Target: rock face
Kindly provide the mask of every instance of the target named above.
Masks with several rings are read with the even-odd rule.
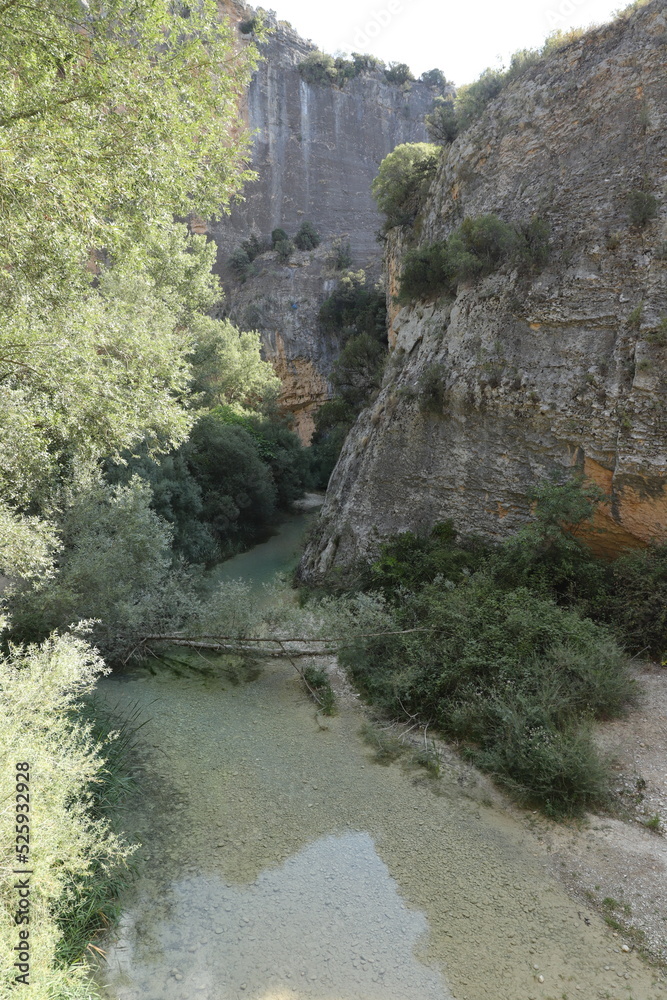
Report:
[[[337,285],[339,273],[332,264],[332,247],[327,243],[310,252],[295,252],[288,264],[279,264],[273,251],[263,254],[254,260],[254,274],[243,284],[229,283],[225,307],[241,329],[256,329],[261,331],[264,351],[282,382],[281,407],[294,418],[294,428],[305,444],[309,443],[314,429],[314,413],[331,395],[328,376],[340,351],[340,343],[335,336],[325,334],[320,328],[318,317],[320,307]]]
[[[282,228],[292,237],[304,220],[312,222],[326,243],[338,236],[350,243],[353,266],[379,278],[382,268],[382,252],[375,237],[382,223],[370,190],[382,159],[400,143],[427,140],[423,116],[431,110],[437,91],[419,82],[403,86],[388,83],[378,69],[346,81],[344,87],[304,82],[297,66],[316,47],[299,37],[291,27],[269,15],[267,19],[274,31],[261,49],[263,58],[249,88],[245,109],[250,126],[257,130],[252,165],[259,178],[245,188],[245,201],[233,207],[231,215],[214,222],[191,221],[193,231],[210,233],[218,245],[218,264],[226,291],[225,311],[236,324],[261,331],[266,357],[273,362],[284,382],[283,407],[297,415],[300,434],[309,441],[313,412],[330,394],[328,378],[337,353],[335,344],[323,342],[317,319],[318,307],[333,290],[335,275],[319,256],[296,255],[291,269],[280,265],[271,254],[258,261],[259,271],[240,288],[225,270],[224,263],[231,252],[254,231],[266,241],[274,228]],[[225,12],[235,23],[242,23],[252,12],[227,2]]]
[[[602,552],[667,537],[667,324],[667,183],[667,0],[654,0],[628,17],[586,35],[527,72],[496,99],[482,118],[456,141],[433,183],[421,224],[420,243],[443,239],[466,217],[494,213],[509,222],[526,222],[534,213],[551,221],[551,261],[541,273],[526,277],[508,267],[471,286],[460,285],[455,299],[416,303],[392,314],[393,349],[382,391],[351,432],[331,481],[317,533],[310,542],[301,567],[302,578],[314,580],[373,551],[379,537],[451,518],[460,530],[498,539],[522,526],[530,512],[526,493],[543,476],[575,467],[600,484],[611,498],[588,540]],[[642,187],[655,195],[658,214],[644,228],[631,225],[629,193]],[[388,289],[395,289],[407,234],[394,233],[387,256]]]

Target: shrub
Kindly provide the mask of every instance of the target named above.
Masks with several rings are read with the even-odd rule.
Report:
[[[440,364],[431,364],[421,374],[419,380],[419,407],[422,412],[442,415],[446,399],[445,381],[446,375],[445,365]]]
[[[367,333],[381,340],[386,339],[386,296],[380,288],[367,288],[365,272],[361,270],[357,272],[347,271],[341,277],[338,287],[319,309],[319,318],[323,331],[347,338],[355,334]]]
[[[294,244],[299,250],[308,251],[317,248],[321,241],[319,234],[315,229],[312,223],[308,221],[304,221],[301,225],[294,239]]]
[[[396,599],[400,601],[405,590],[413,591],[433,582],[439,577],[451,583],[459,583],[469,574],[483,566],[487,547],[475,540],[462,541],[450,520],[435,525],[428,535],[420,536],[408,531],[396,535],[381,546],[380,554],[369,570],[366,583],[370,589],[381,591],[388,600]]]
[[[283,263],[287,263],[290,259],[295,250],[295,246],[294,242],[288,239],[289,240],[280,240],[276,243],[274,248],[276,252],[278,260]]]
[[[277,228],[272,231],[271,238],[272,248],[275,249],[277,243],[289,240],[288,234],[281,228]]]
[[[406,304],[419,299],[431,297],[454,291],[455,287],[453,283],[454,274],[446,242],[439,242],[410,250],[405,255],[401,277],[398,298],[399,303]]]
[[[387,216],[385,229],[412,223],[418,213],[421,201],[425,195],[436,170],[440,155],[439,149],[435,144],[419,143],[407,143],[398,146],[382,161],[379,172],[372,185],[372,192],[380,210]]]
[[[631,223],[635,226],[642,228],[646,226],[657,214],[658,205],[656,197],[651,193],[644,190],[635,189],[630,192],[628,199],[628,206]]]
[[[251,262],[260,254],[269,249],[268,245],[264,243],[256,233],[252,233],[248,239],[241,243],[241,249],[245,251],[248,257]]]
[[[239,25],[239,29],[241,33],[245,34],[249,34],[254,33],[259,23],[259,18],[255,16],[249,19],[242,21]]]
[[[215,412],[200,419],[193,429],[188,448],[188,463],[201,489],[203,519],[211,526],[223,554],[231,554],[253,541],[276,516],[277,491],[270,470],[260,457],[253,436],[242,426],[226,424]]]
[[[227,265],[229,269],[240,282],[245,282],[250,270],[251,261],[246,250],[240,247],[233,251],[227,260]]]
[[[336,270],[343,270],[349,267],[352,262],[352,257],[351,246],[349,242],[345,242],[338,240],[334,245],[332,260],[333,265]]]
[[[303,79],[308,83],[315,84],[344,85],[346,79],[356,76],[359,71],[356,60],[351,61],[340,57],[335,58],[319,51],[310,53],[299,65],[299,70]]]
[[[593,610],[599,618],[609,623],[619,640],[634,654],[646,652],[664,662],[667,657],[667,545],[653,545],[646,549],[624,553],[610,565],[611,579],[608,593],[599,599]]]
[[[402,85],[415,79],[408,65],[403,63],[391,62],[385,71],[385,77],[388,83]]]
[[[82,887],[91,888],[91,872],[95,872],[96,910],[109,912],[114,888],[127,877],[130,847],[112,832],[108,819],[100,813],[94,791],[104,787],[105,773],[104,749],[97,744],[88,726],[76,717],[82,698],[92,691],[98,677],[107,672],[99,655],[78,635],[52,635],[40,646],[16,647],[1,659],[0,800],[4,803],[0,831],[5,846],[15,841],[15,813],[10,827],[10,814],[7,804],[16,794],[17,762],[27,762],[34,829],[39,831],[30,855],[31,883],[31,981],[29,994],[37,1000],[63,997],[84,999],[91,996],[89,972],[79,952],[77,967],[68,966],[66,948],[73,945],[73,924],[69,912],[73,895]],[[17,943],[15,879],[5,877],[0,888],[0,953],[5,956],[0,972],[0,993],[10,997],[17,987],[10,958]],[[9,846],[4,849],[3,867],[8,871]]]
[[[437,579],[414,593],[403,591],[394,612],[398,629],[425,628],[431,630],[360,640],[354,648],[342,651],[342,657],[363,693],[386,711],[399,717],[406,711],[432,720],[445,736],[464,742],[471,759],[521,795],[554,815],[578,812],[604,797],[607,774],[587,731],[587,718],[618,715],[633,694],[624,658],[604,628],[524,589],[500,592],[484,574],[455,586],[446,587]]]
[[[338,78],[338,74],[333,56],[317,51],[316,51],[308,54],[298,67],[300,74],[305,81],[312,84],[331,84],[336,82]]]
[[[527,224],[520,224],[516,227],[517,237],[515,252],[516,261],[521,268],[532,271],[539,271],[547,265],[550,255],[550,245],[551,227],[548,221],[538,215],[534,215]]]
[[[455,104],[459,131],[466,129],[482,115],[487,106],[502,90],[505,84],[504,74],[499,70],[487,69],[475,82],[458,89]]]
[[[452,143],[458,135],[459,127],[459,121],[456,113],[455,104],[452,98],[440,96],[436,99],[432,111],[425,116],[425,123],[429,137],[433,143],[448,145]]]
[[[67,628],[72,622],[97,619],[91,633],[93,641],[111,663],[122,663],[133,651],[141,634],[179,629],[199,610],[192,583],[186,572],[173,572],[170,547],[171,532],[167,523],[152,510],[150,488],[137,476],[127,484],[111,487],[92,476],[89,482],[82,481],[69,499],[60,527],[63,543],[56,575],[38,588],[15,593],[11,603],[13,636],[20,641],[42,641],[51,631]]]
[[[409,251],[405,256],[398,301],[405,304],[420,298],[434,297],[445,294],[455,294],[457,285],[461,281],[475,279],[491,273],[505,263],[512,260],[524,267],[539,268],[547,262],[549,251],[549,224],[536,217],[524,227],[515,227],[490,214],[473,218],[469,217],[451,235],[448,240],[431,244]]]
[[[437,87],[444,90],[449,84],[445,76],[441,70],[436,68],[421,74],[420,81],[431,87]]]
[[[352,53],[352,58],[357,74],[372,72],[378,70],[384,70],[385,66],[384,62],[376,56],[369,54]]]

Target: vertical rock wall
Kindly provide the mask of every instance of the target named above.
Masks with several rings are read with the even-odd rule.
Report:
[[[337,342],[322,337],[317,318],[319,307],[335,286],[336,274],[329,264],[334,237],[350,243],[353,268],[365,268],[371,281],[381,276],[383,251],[376,237],[382,223],[370,190],[382,159],[400,143],[427,140],[423,117],[432,107],[437,92],[419,81],[402,87],[387,82],[379,70],[346,81],[343,87],[305,83],[297,66],[315,47],[287,25],[268,16],[273,32],[261,48],[263,59],[250,85],[245,110],[250,126],[257,130],[252,164],[259,178],[245,187],[245,202],[234,206],[230,215],[206,224],[197,219],[193,228],[210,234],[218,245],[218,264],[226,290],[225,312],[237,325],[261,331],[266,357],[273,362],[284,384],[283,407],[297,416],[297,425],[304,440],[309,440],[314,410],[330,395],[328,377],[338,352]],[[249,280],[239,287],[223,266],[231,251],[253,232],[265,239],[279,226],[292,237],[305,219],[312,222],[324,240],[323,252],[313,255],[297,254],[288,267],[280,264],[272,253],[263,256]],[[251,12],[226,2],[226,12],[237,24],[249,17]]]
[[[494,213],[509,222],[523,223],[536,214],[551,223],[551,259],[542,273],[524,274],[508,265],[476,283],[460,283],[456,297],[416,303],[392,314],[392,353],[382,391],[351,432],[329,486],[326,505],[301,567],[304,579],[317,579],[373,551],[382,535],[428,527],[450,517],[461,530],[499,539],[520,527],[530,514],[529,489],[549,473],[577,468],[604,488],[610,498],[588,540],[599,550],[613,555],[620,547],[667,539],[667,30],[667,0],[654,0],[633,14],[585,36],[526,73],[495,100],[481,119],[455,142],[434,181],[420,227],[421,243],[444,239],[467,217]],[[653,196],[657,214],[643,228],[632,223],[630,194],[641,188]],[[407,234],[395,233],[389,242],[388,287],[396,288]]]

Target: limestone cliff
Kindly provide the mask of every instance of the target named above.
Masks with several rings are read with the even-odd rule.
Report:
[[[605,551],[667,537],[667,322],[667,232],[667,0],[654,0],[633,14],[587,34],[528,71],[497,98],[482,117],[455,142],[434,181],[418,234],[423,243],[445,238],[464,218],[493,212],[509,222],[523,222],[536,213],[552,223],[551,263],[530,279],[507,267],[475,284],[459,286],[456,298],[414,304],[392,313],[392,354],[380,396],[360,417],[347,442],[330,484],[326,505],[302,563],[302,577],[312,580],[373,550],[379,536],[452,518],[460,529],[499,538],[518,528],[530,514],[527,493],[537,480],[554,470],[577,467],[605,488],[611,499],[591,540]],[[630,223],[629,194],[642,187],[657,198],[657,216],[642,229]],[[388,251],[388,287],[395,290],[406,233],[394,233]],[[424,395],[435,379],[438,384],[438,413]]]
[[[370,190],[382,159],[400,143],[427,140],[423,117],[432,107],[437,91],[418,81],[402,86],[387,82],[381,70],[371,70],[345,82],[344,86],[305,83],[299,71],[299,63],[316,48],[285,23],[268,14],[271,35],[261,49],[263,58],[251,83],[245,104],[247,120],[256,133],[252,164],[259,178],[245,188],[245,201],[233,207],[231,214],[213,222],[193,220],[192,229],[210,234],[219,246],[218,261],[227,297],[225,311],[235,323],[261,331],[266,356],[286,378],[283,406],[299,415],[299,425],[305,440],[312,425],[312,412],[330,393],[328,379],[337,350],[334,344],[322,343],[317,318],[318,307],[333,289],[331,269],[324,268],[321,255],[312,259],[298,254],[292,268],[282,266],[270,255],[262,259],[260,271],[240,288],[223,267],[229,253],[254,231],[265,240],[279,226],[292,236],[306,219],[312,222],[326,243],[340,236],[350,243],[353,265],[379,277],[383,255],[375,237],[382,223]],[[224,12],[239,26],[253,12],[227,1]]]

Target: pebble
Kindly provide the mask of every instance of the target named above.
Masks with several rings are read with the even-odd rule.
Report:
[[[630,947],[626,944],[621,945],[621,951],[625,953],[629,953],[631,951]]]
[[[538,977],[538,981],[540,984],[544,983],[544,977],[543,975],[539,975]]]

